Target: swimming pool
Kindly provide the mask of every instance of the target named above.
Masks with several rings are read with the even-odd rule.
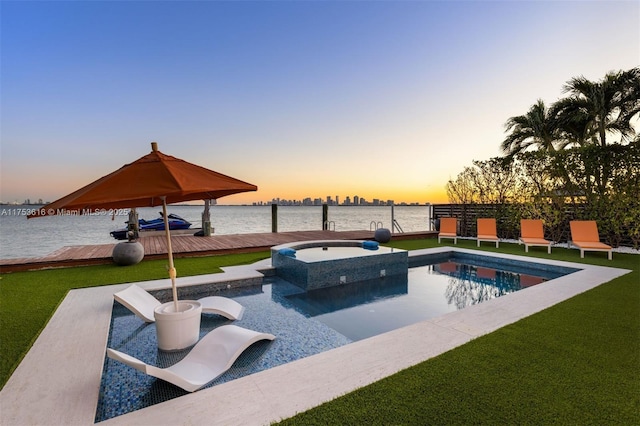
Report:
[[[444,256],[431,256],[414,262],[428,264],[410,268],[408,274],[358,282],[349,285],[335,286],[292,294],[286,297],[302,315],[314,318],[353,341],[364,339],[421,321],[432,318],[498,297],[577,271],[572,268],[547,268],[540,265],[497,262],[488,257],[450,253]]]
[[[248,328],[271,333],[277,336],[276,341],[256,343],[239,358],[230,370],[207,386],[211,387],[250,374],[348,344],[352,342],[446,313],[518,290],[516,283],[525,288],[528,278],[516,280],[515,276],[532,277],[528,272],[537,271],[536,280],[543,282],[578,269],[558,268],[526,262],[505,262],[473,255],[463,255],[452,252],[411,258],[411,267],[406,277],[387,277],[308,292],[278,277],[266,277],[262,285],[230,289],[218,294],[234,298],[246,307],[242,320],[233,323]],[[95,421],[101,421],[184,395],[185,391],[162,381],[154,379],[115,361],[106,358]],[[165,367],[178,361],[189,352],[165,353],[158,351],[154,324],[146,325],[118,304],[114,303],[108,346],[130,354],[148,363]],[[203,316],[201,336],[217,326],[231,322],[218,316]],[[491,286],[486,276],[494,264],[502,264],[502,269],[492,272],[497,277],[502,277],[499,285]]]

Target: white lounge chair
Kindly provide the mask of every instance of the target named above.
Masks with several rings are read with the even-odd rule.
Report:
[[[115,300],[119,302],[138,316],[145,322],[155,322],[154,309],[162,303],[146,291],[134,284],[126,289],[114,294]],[[201,304],[203,313],[217,314],[232,320],[240,320],[244,312],[244,307],[236,301],[225,297],[217,296],[210,296],[198,300]]]
[[[171,383],[189,392],[194,392],[221,375],[230,368],[241,353],[254,343],[260,340],[272,340],[276,338],[272,334],[258,332],[233,325],[224,325],[213,330],[203,337],[182,360],[168,368],[159,368],[145,363],[131,356],[107,347],[107,357],[119,361],[146,374]]]

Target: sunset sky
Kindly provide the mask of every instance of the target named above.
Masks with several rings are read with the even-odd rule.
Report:
[[[507,118],[524,114],[539,98],[550,104],[563,96],[562,87],[569,79],[582,75],[595,82],[610,71],[627,70],[640,64],[640,3],[636,1],[376,1],[159,2],[151,1],[1,1],[1,25],[1,188],[0,201],[55,200],[150,152],[150,141],[158,141],[160,151],[257,185],[260,190],[219,199],[220,204],[238,204],[282,198],[351,196],[413,202],[446,202],[445,184],[473,162],[498,156]]]

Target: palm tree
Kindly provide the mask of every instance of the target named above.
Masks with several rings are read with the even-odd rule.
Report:
[[[621,80],[620,106],[621,110],[619,119],[630,124],[634,117],[640,114],[640,68],[636,67],[626,72],[622,73]]]
[[[558,128],[559,138],[558,149],[563,149],[574,146],[583,146],[592,143],[591,119],[586,109],[579,106],[573,99],[566,98],[557,101],[551,107],[550,115],[554,117]]]
[[[523,152],[532,147],[548,151],[556,151],[555,145],[560,139],[560,130],[557,122],[555,118],[555,111],[548,109],[542,100],[538,100],[525,115],[518,116],[509,118],[505,125],[506,132],[511,132],[501,144],[501,148],[504,153],[510,156]]]
[[[559,101],[558,106],[558,121],[567,131],[567,126],[578,122],[585,125],[582,143],[586,142],[590,139],[602,146],[607,146],[607,133],[620,133],[621,141],[631,139],[635,133],[631,122],[634,116],[640,112],[640,68],[634,68],[628,71],[608,72],[603,79],[597,82],[590,81],[583,76],[573,78],[564,87],[564,93],[571,93],[569,98]]]

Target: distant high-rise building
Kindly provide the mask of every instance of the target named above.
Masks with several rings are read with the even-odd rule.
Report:
[[[420,205],[422,203],[407,203],[405,200],[397,203],[392,199],[385,200],[377,198],[374,198],[371,202],[357,195],[349,196],[345,196],[341,205],[339,195],[332,196],[328,196],[315,198],[308,197],[301,199],[288,199],[274,198],[270,201],[263,201],[253,204],[262,205],[276,204],[284,206],[297,206],[301,205],[318,206],[325,204],[332,206],[340,205],[347,206],[367,206]],[[25,203],[32,201],[30,200],[25,200]]]

